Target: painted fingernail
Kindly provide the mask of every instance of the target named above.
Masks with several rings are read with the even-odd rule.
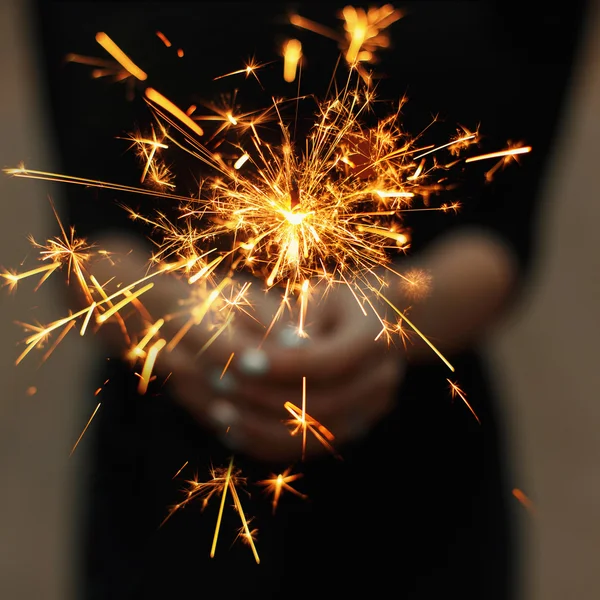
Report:
[[[220,369],[215,369],[210,373],[209,382],[214,392],[226,394],[232,392],[236,389],[237,383],[234,376],[229,372],[222,373]]]
[[[258,376],[266,374],[269,369],[269,361],[265,351],[258,349],[247,349],[241,354],[238,365],[240,370],[247,375],[252,376]]]
[[[290,327],[280,331],[278,335],[279,343],[283,346],[287,348],[297,348],[303,346],[309,342],[308,337],[301,335],[300,334],[297,328]]]

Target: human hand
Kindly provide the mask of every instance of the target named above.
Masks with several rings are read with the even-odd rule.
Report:
[[[307,382],[306,413],[335,435],[334,449],[365,434],[391,410],[403,371],[402,353],[382,340],[375,341],[383,325],[367,305],[365,316],[350,288],[337,284],[324,295],[314,292],[308,314],[310,337],[291,347],[282,344],[281,335],[290,332],[283,329],[269,337],[258,350],[247,348],[231,366],[230,375],[237,385],[226,396],[239,417],[231,439],[247,454],[259,459],[274,462],[297,460],[302,454],[300,435],[292,437],[283,422],[291,416],[283,409],[285,401],[301,407],[303,378]],[[307,436],[306,456],[328,453],[328,448],[316,440],[309,432]]]
[[[159,333],[166,343],[155,365],[156,372],[163,377],[168,376],[174,399],[233,449],[263,460],[278,462],[298,459],[302,454],[301,439],[292,436],[285,422],[291,416],[284,408],[285,401],[301,407],[303,379],[307,382],[306,412],[335,435],[334,447],[352,440],[367,432],[391,408],[402,370],[400,353],[375,339],[383,326],[368,305],[365,315],[352,291],[345,285],[336,285],[322,293],[319,286],[312,293],[308,314],[309,339],[298,338],[281,320],[273,321],[282,301],[275,289],[265,294],[258,282],[244,296],[248,302],[235,310],[235,318],[223,329],[209,314],[180,336],[198,299],[186,300],[195,289],[184,280],[167,273],[155,279],[155,287],[143,296],[144,305],[154,319],[164,318],[165,322]],[[135,281],[145,274],[146,264],[142,253],[133,252],[120,266],[119,279],[125,282]],[[309,434],[307,438],[307,456],[329,451]],[[290,341],[302,342],[290,348]],[[265,337],[271,323],[276,324]]]

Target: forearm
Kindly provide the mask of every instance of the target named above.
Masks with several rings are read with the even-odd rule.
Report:
[[[399,285],[397,277],[391,277],[390,292],[396,306],[400,308],[410,306],[407,317],[442,354],[451,354],[467,347],[482,337],[502,313],[515,286],[517,277],[517,263],[511,249],[499,238],[483,230],[463,229],[440,240],[424,252],[415,262],[414,266],[427,272],[431,277],[429,293],[421,300],[411,300],[405,286]],[[408,332],[413,331],[411,337],[412,343],[407,345],[409,359],[416,362],[434,360],[436,356],[432,349],[405,321],[402,325]],[[407,272],[401,265],[398,272]]]

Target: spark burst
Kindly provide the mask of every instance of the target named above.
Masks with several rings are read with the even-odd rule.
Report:
[[[228,493],[231,495],[234,507],[240,518],[242,526],[238,535],[251,547],[256,563],[261,563],[254,541],[257,530],[250,530],[250,520],[245,516],[237,488],[245,486],[247,482],[245,478],[241,477],[241,471],[234,466],[234,460],[232,456],[228,468],[216,467],[211,468],[211,479],[206,482],[199,482],[197,478],[187,481],[187,487],[183,500],[171,507],[161,526],[165,524],[174,514],[196,500],[201,500],[202,508],[204,510],[212,498],[220,495],[220,504],[210,554],[211,558],[215,556],[219,536],[222,517],[226,503]]]
[[[459,126],[454,137],[436,145],[421,143],[422,135],[410,136],[402,126],[401,111],[406,99],[399,99],[384,116],[376,116],[377,93],[368,65],[376,62],[376,51],[389,46],[388,26],[402,17],[401,12],[388,5],[367,10],[346,7],[341,15],[345,32],[338,33],[295,14],[289,19],[294,26],[337,40],[346,67],[336,67],[327,96],[317,101],[312,96],[271,100],[264,110],[246,111],[238,105],[235,94],[204,106],[208,113],[199,114],[196,104],[184,110],[152,86],[141,88],[154,119],[148,134],[133,134],[128,138],[141,163],[140,187],[27,169],[23,166],[5,171],[16,177],[54,181],[159,197],[179,207],[177,220],[161,212],[141,214],[128,208],[130,218],[151,227],[157,249],[149,259],[149,273],[135,282],[97,281],[88,268],[96,260],[119,261],[118,257],[76,236],[74,227],[67,231],[54,211],[62,234],[42,244],[32,241],[44,265],[21,272],[9,271],[0,274],[12,290],[23,279],[40,276],[37,288],[58,270],[66,270],[84,297],[86,306],[47,325],[25,325],[29,333],[17,364],[33,349],[43,347],[53,334],[57,336],[45,358],[78,322],[80,334],[116,321],[124,338],[124,357],[139,368],[139,393],[148,391],[159,355],[174,348],[194,327],[208,324],[213,333],[207,344],[225,331],[239,312],[252,312],[247,293],[250,283],[238,283],[237,272],[248,271],[267,290],[282,290],[280,308],[266,326],[267,334],[285,313],[294,313],[292,299],[297,299],[296,331],[306,338],[307,298],[316,287],[348,286],[364,314],[374,312],[382,327],[375,339],[406,344],[410,336],[421,337],[452,371],[453,367],[407,316],[407,310],[393,304],[386,294],[392,284],[398,283],[413,301],[427,292],[429,275],[420,271],[400,272],[393,267],[394,256],[410,249],[410,234],[403,221],[409,211],[457,211],[459,205],[431,202],[444,191],[445,172],[479,160],[497,159],[486,178],[532,148],[512,143],[506,150],[466,156],[480,134]],[[230,494],[242,521],[241,535],[260,561],[235,487],[243,481],[232,460],[228,469],[213,469],[210,482],[189,481],[185,499],[173,507],[168,516],[200,497],[205,506],[210,498],[221,493],[221,506],[210,555],[214,555],[226,494]],[[105,32],[95,38],[113,61],[70,54],[68,60],[94,66],[93,77],[112,76],[140,87],[150,78]],[[158,276],[175,275],[188,283],[190,292],[171,315],[151,315],[142,301]],[[301,433],[303,458],[308,431],[334,455],[334,434],[307,413],[306,381],[304,377],[302,408],[286,401],[281,407],[291,415],[291,435]],[[175,174],[162,159],[165,152],[182,152],[200,161],[207,173],[193,195],[178,194]],[[283,51],[285,81],[294,81],[302,64],[302,43],[289,39]],[[297,493],[289,484],[300,476],[286,472],[263,482],[273,494],[273,511],[283,489]],[[297,138],[297,111],[314,101],[313,124],[303,141]],[[216,78],[251,77],[262,87],[258,72],[271,65],[251,60],[243,67]],[[175,334],[163,337],[164,324],[177,318],[183,322]],[[452,395],[458,395],[479,421],[459,387],[450,381]],[[134,311],[139,317],[134,331],[125,311]],[[162,32],[156,32],[166,48],[172,44]],[[223,374],[235,357],[223,365]]]

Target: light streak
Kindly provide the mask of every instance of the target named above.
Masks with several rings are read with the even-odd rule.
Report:
[[[173,476],[172,480],[173,479],[177,478],[179,475],[185,468],[189,463],[189,461],[185,461],[183,464]]]
[[[290,39],[285,43],[283,52],[284,56],[284,64],[283,77],[285,81],[289,83],[294,81],[296,77],[297,68],[302,56],[302,45],[300,41],[296,39]]]
[[[232,352],[221,373],[220,378],[221,379],[223,378],[231,363],[234,357],[235,353],[233,352]]]
[[[74,445],[71,450],[70,456],[72,456],[79,444],[85,434],[101,405],[101,402],[99,402],[85,426],[79,437]]]
[[[171,47],[171,45],[172,45],[170,41],[161,31],[157,31],[156,34],[156,35],[164,44],[167,48]]]
[[[488,160],[488,159],[509,157],[521,154],[525,154],[531,152],[532,148],[530,146],[521,147],[512,149],[485,154],[467,158],[464,162],[468,163],[483,160]]]
[[[166,344],[166,340],[162,339],[159,339],[149,348],[143,367],[138,386],[138,392],[142,395],[146,393],[151,378],[155,363],[159,353]]]
[[[119,47],[105,32],[100,32],[96,34],[96,41],[124,68],[132,75],[141,81],[145,81],[147,78],[147,74],[132,61]]]
[[[234,164],[234,169],[239,170],[247,161],[250,157],[249,153],[244,153]]]
[[[306,412],[305,407],[305,396],[302,409],[287,400],[284,404],[284,409],[288,411],[293,418],[287,421],[287,424],[293,427],[290,434],[295,435],[302,430],[303,442],[303,449],[305,445],[305,431],[309,431],[321,445],[338,458],[339,455],[332,444],[335,438],[334,434]]]
[[[457,396],[461,399],[475,418],[480,425],[481,422],[475,411],[467,400],[465,393],[460,389],[457,384],[453,382],[449,379],[446,379],[450,385],[451,393],[453,398]]]
[[[146,88],[145,93],[147,98],[177,118],[199,136],[203,136],[204,133],[201,127],[189,116],[172,102],[159,92],[152,88]]]
[[[227,492],[229,488],[233,466],[233,458],[232,456],[227,470],[224,484],[221,496],[221,500],[214,533],[213,540],[210,552],[210,557],[214,559],[219,535],[223,512],[224,510]]]
[[[512,495],[520,502],[523,507],[532,513],[535,513],[535,505],[531,500],[523,491],[518,488],[514,488],[512,491]]]

